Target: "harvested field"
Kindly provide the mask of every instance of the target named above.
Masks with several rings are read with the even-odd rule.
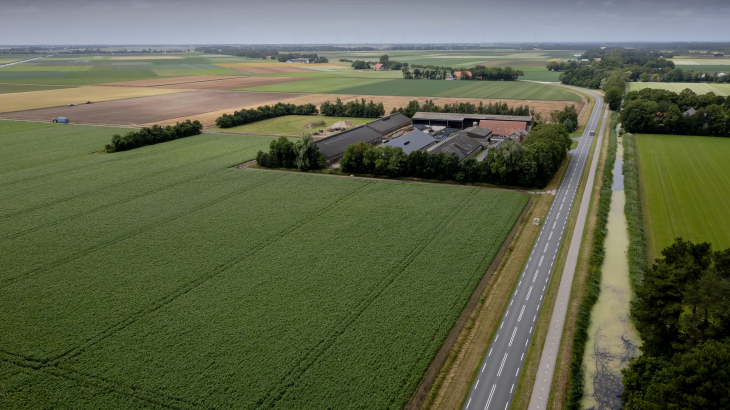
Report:
[[[198,75],[194,76],[190,76],[170,78],[165,78],[142,80],[98,84],[105,86],[139,87],[151,87],[164,86],[178,84],[191,83],[239,78],[235,76],[203,75]]]
[[[207,81],[157,87],[157,88],[172,89],[205,90],[217,90],[221,91],[228,90],[234,90],[243,88],[260,86],[284,83],[308,80],[312,79],[305,77],[236,77],[230,79],[211,81]]]
[[[94,87],[85,87],[15,93],[0,94],[0,113],[5,113],[51,107],[57,107],[72,104],[82,104],[88,101],[95,102],[128,99],[166,94],[179,93],[179,90],[169,90],[141,88]],[[68,110],[77,110],[81,107],[64,107]],[[95,103],[85,107],[96,107]]]
[[[151,56],[116,56],[108,57],[112,60],[154,60],[175,59],[182,59],[182,57],[176,56],[155,56],[149,55]]]
[[[295,67],[242,67],[240,68],[230,68],[233,70],[244,73],[249,74],[266,74],[289,73],[304,73],[311,72],[311,70]]]
[[[579,102],[528,100],[509,100],[462,98],[454,98],[400,97],[341,94],[301,94],[293,98],[285,98],[277,100],[283,103],[300,105],[310,103],[318,106],[325,101],[334,101],[339,98],[345,103],[352,100],[364,98],[368,101],[372,100],[376,103],[383,102],[386,113],[390,113],[393,108],[406,107],[409,101],[416,100],[421,104],[428,100],[433,100],[435,104],[440,105],[462,102],[469,102],[477,105],[481,102],[486,105],[499,102],[507,103],[511,107],[516,107],[522,105],[528,105],[532,109],[541,114],[543,119],[548,118],[553,110],[561,110],[567,105],[575,105],[579,114],[583,109],[585,102]],[[225,110],[213,111],[188,117],[175,117],[161,122],[158,124],[171,125],[186,119],[197,120],[207,127],[215,125],[215,120],[223,114],[230,114],[234,110],[224,109]],[[257,108],[260,104],[236,107],[235,110]],[[280,96],[294,95],[282,93]]]
[[[197,114],[213,111],[225,110],[229,112],[244,106],[257,106],[267,103],[273,103],[291,98],[291,94],[235,92],[201,91],[178,92],[172,90],[149,89],[145,88],[138,90],[176,93],[169,95],[162,95],[143,98],[136,98],[96,104],[33,110],[0,115],[0,117],[6,118],[42,121],[61,116],[70,118],[73,123],[81,123],[131,125],[150,123],[157,123],[170,118],[194,119]],[[102,87],[109,90],[125,90],[125,88]],[[4,96],[14,94],[0,95],[0,102]],[[85,87],[79,89],[87,89],[92,87]]]
[[[477,63],[477,65],[490,66],[539,66],[544,67],[547,65],[547,61],[487,61],[485,62]]]

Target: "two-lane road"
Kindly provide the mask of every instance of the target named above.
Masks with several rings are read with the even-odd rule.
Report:
[[[596,130],[603,105],[603,100],[600,96],[586,92],[596,99],[596,104],[591,114],[582,137],[562,181],[555,198],[546,218],[542,222],[542,228],[524,269],[515,288],[495,336],[481,364],[474,382],[464,404],[464,409],[470,410],[507,409],[512,401],[515,389],[534,330],[564,233],[569,215],[574,202],[593,138],[589,133]]]

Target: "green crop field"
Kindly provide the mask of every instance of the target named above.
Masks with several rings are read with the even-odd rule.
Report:
[[[352,86],[352,79],[342,78],[323,78],[311,80],[247,88],[247,91],[321,93],[367,95],[430,97],[450,97],[473,98],[550,100],[551,101],[581,101],[580,96],[566,89],[548,85],[525,82],[487,81],[449,81],[427,80],[377,80],[359,79],[363,85]]]
[[[69,88],[66,86],[59,86],[49,85],[45,86],[41,85],[23,84],[4,84],[0,83],[0,94],[15,93],[34,91],[52,90],[56,89]]]
[[[280,134],[299,135],[302,133],[311,133],[316,131],[321,128],[325,128],[339,121],[349,121],[356,125],[372,121],[372,118],[334,117],[329,117],[320,115],[308,116],[289,115],[287,116],[277,117],[226,129],[225,131],[272,134]],[[317,123],[324,120],[325,125],[318,125],[312,128],[305,128],[305,126],[311,123]]]
[[[0,393],[3,408],[139,408],[403,408],[529,198],[514,192],[288,173],[231,169],[267,147],[272,138],[226,134],[205,134],[115,154],[95,154],[118,129],[0,121],[0,187],[0,361]],[[475,231],[473,220],[482,222]]]
[[[639,91],[644,88],[663,89],[679,93],[688,88],[699,94],[705,94],[709,92],[713,92],[717,95],[725,96],[730,95],[730,84],[700,83],[689,83],[641,82],[629,82],[629,91]]]
[[[659,256],[661,250],[672,243],[676,237],[702,242],[706,241],[711,242],[716,250],[723,250],[730,247],[730,164],[727,160],[730,156],[730,140],[723,138],[691,136],[656,135],[638,135],[638,142],[644,199],[647,206],[646,213],[654,257]]]

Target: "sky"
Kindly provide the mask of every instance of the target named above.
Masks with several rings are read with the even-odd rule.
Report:
[[[0,45],[147,44],[331,44],[434,43],[579,42],[730,41],[730,0],[669,0],[655,1],[633,0],[390,0],[144,0],[0,0]]]

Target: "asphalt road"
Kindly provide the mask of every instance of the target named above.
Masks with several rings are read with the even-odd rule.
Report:
[[[499,326],[498,330],[481,364],[474,382],[464,403],[464,409],[470,410],[507,409],[513,400],[514,390],[523,367],[526,353],[530,342],[556,258],[586,162],[590,147],[594,137],[590,136],[590,131],[596,131],[603,105],[603,100],[600,96],[589,93],[597,102],[586,125],[584,133],[565,174],[552,205],[545,220],[541,221],[542,228]]]
[[[45,57],[36,57],[38,58],[29,59],[15,62],[6,64],[0,65],[0,68],[5,67],[11,66],[22,63],[27,62],[28,62],[40,59]]]

